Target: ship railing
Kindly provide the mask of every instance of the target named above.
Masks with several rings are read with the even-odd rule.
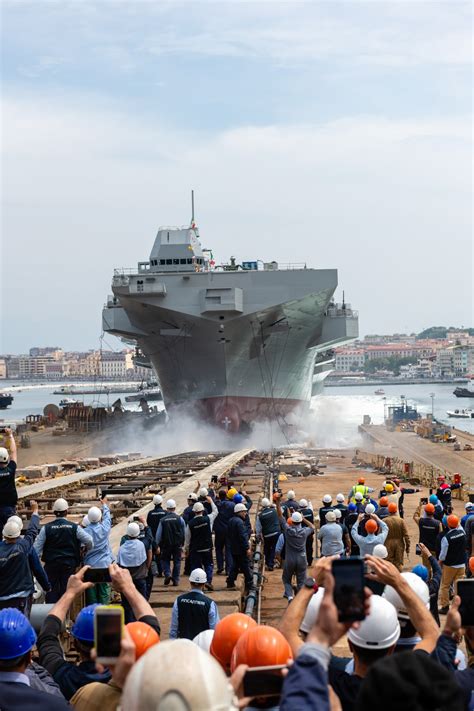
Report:
[[[327,309],[325,315],[331,318],[349,318],[358,319],[359,317],[358,311],[354,310],[349,307],[342,307],[342,305],[338,305],[335,307],[331,307]]]
[[[279,263],[278,266],[278,271],[285,270],[298,270],[307,269],[307,264],[305,263],[289,263],[283,264]]]

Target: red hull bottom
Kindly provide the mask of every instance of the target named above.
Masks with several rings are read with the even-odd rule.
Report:
[[[308,404],[303,401],[294,399],[276,399],[253,397],[229,397],[204,398],[193,403],[201,414],[206,419],[225,431],[236,433],[256,422],[269,421],[280,421],[294,411],[307,409]]]

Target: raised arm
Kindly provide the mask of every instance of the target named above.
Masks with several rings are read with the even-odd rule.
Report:
[[[9,437],[10,462],[11,461],[17,464],[17,447],[14,435],[10,428],[5,428],[5,432]]]

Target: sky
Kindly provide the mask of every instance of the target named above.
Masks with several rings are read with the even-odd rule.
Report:
[[[471,4],[467,2],[370,1],[293,2],[117,2],[1,0],[2,57],[1,212],[1,353],[26,352],[32,345],[59,345],[69,350],[99,347],[101,314],[115,267],[132,267],[149,256],[158,225],[189,223],[191,188],[196,193],[196,216],[204,246],[212,248],[218,263],[227,259],[302,262],[314,268],[338,268],[339,290],[359,313],[360,334],[419,331],[431,325],[473,325]],[[119,340],[105,336],[111,347],[120,348]]]

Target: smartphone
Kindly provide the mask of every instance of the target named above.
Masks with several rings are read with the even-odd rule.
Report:
[[[457,580],[457,594],[461,599],[461,604],[459,610],[461,617],[462,627],[474,626],[474,578]]]
[[[357,621],[365,619],[364,600],[364,560],[360,558],[335,559],[332,564],[332,571],[335,581],[334,599],[338,612],[339,622]]]
[[[419,545],[420,544],[416,544],[415,549],[415,554],[417,555],[421,555],[422,553],[421,549]]]
[[[104,664],[111,664],[115,663],[120,654],[122,633],[124,622],[124,612],[122,607],[117,605],[108,605],[96,607],[94,618],[94,644],[97,655],[97,662]]]
[[[138,522],[140,521],[140,517],[135,515],[134,515],[132,519],[134,521]]]
[[[281,672],[287,667],[284,665],[277,665],[273,666],[265,666],[249,668],[246,672],[243,679],[243,691],[244,695],[249,697],[278,696],[281,694],[284,677]]]
[[[211,483],[213,483],[217,484],[218,482],[218,476],[216,475],[212,475],[211,478]]]
[[[426,505],[428,502],[428,498],[426,497],[421,497],[420,500],[420,504],[422,505]]]
[[[89,568],[84,575],[84,582],[101,583],[110,583],[111,579],[110,574],[108,568]]]

